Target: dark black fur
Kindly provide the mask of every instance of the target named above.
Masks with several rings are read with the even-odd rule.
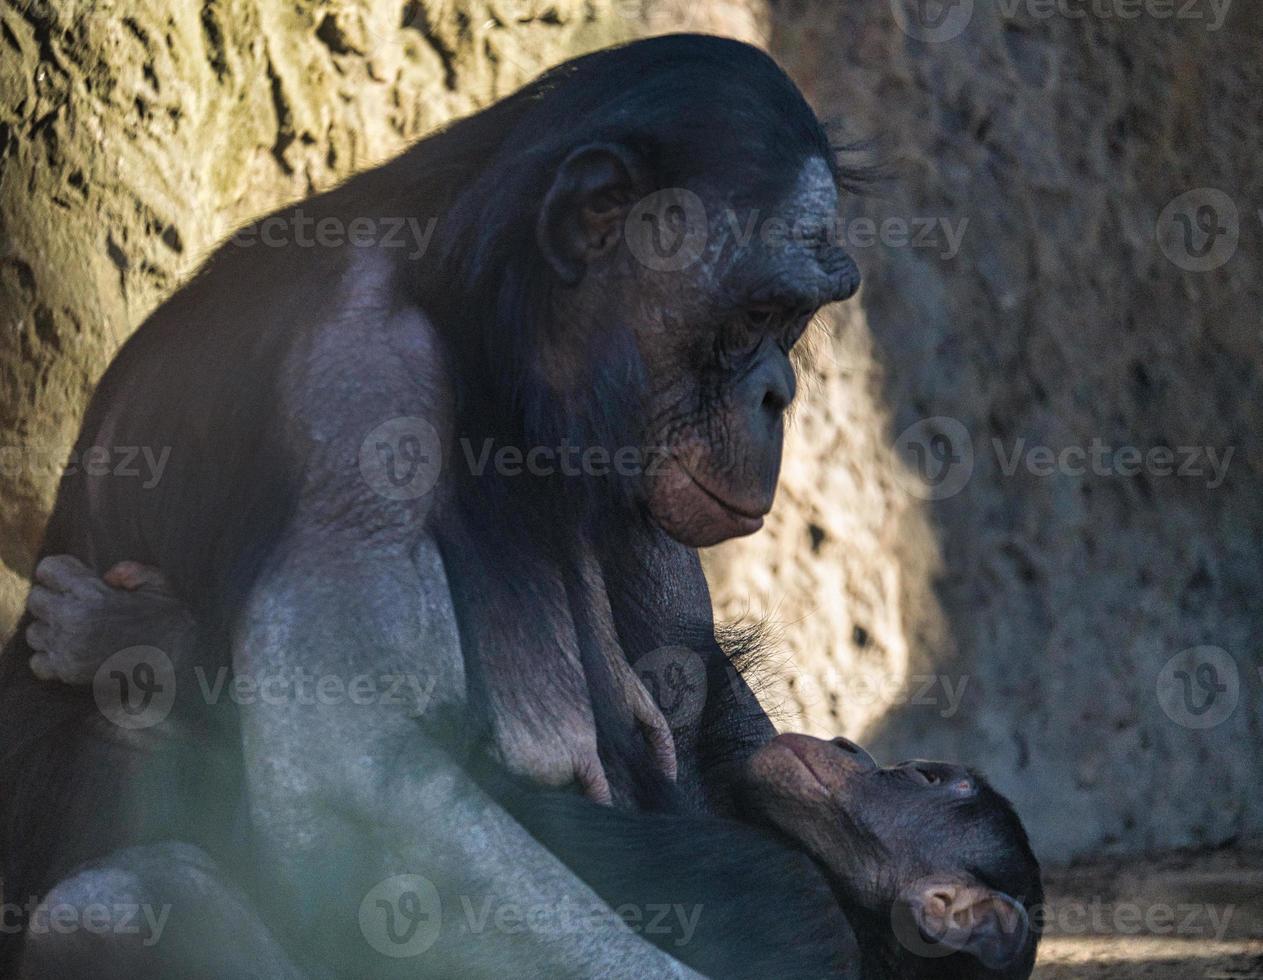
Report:
[[[1001,971],[990,971],[966,953],[925,957],[901,945],[892,928],[892,909],[876,912],[860,907],[793,842],[770,826],[754,826],[718,817],[677,812],[635,813],[595,805],[572,794],[529,787],[490,768],[480,774],[481,783],[539,840],[566,863],[615,909],[628,908],[643,915],[650,906],[677,905],[699,910],[695,930],[685,943],[681,929],[644,937],[706,976],[735,980],[779,977],[818,980],[831,977],[870,980],[1011,980],[1030,976],[1035,953]],[[951,826],[941,828],[943,853],[950,864],[956,846],[981,858],[963,869],[991,888],[1017,897],[1029,912],[1042,908],[1043,896],[1038,867],[1021,824],[1008,801],[975,773],[979,794],[961,806]],[[985,843],[982,849],[970,849],[966,836]]]
[[[625,336],[603,348],[590,338],[558,338],[548,313],[553,285],[531,231],[548,176],[577,139],[615,138],[639,152],[662,187],[705,173],[716,185],[741,188],[750,201],[766,201],[812,154],[831,159],[827,137],[793,85],[769,58],[733,41],[681,36],[596,53],[547,74],[515,95],[422,141],[398,159],[303,204],[309,217],[439,215],[438,254],[401,264],[398,304],[415,303],[433,319],[444,338],[457,392],[457,436],[527,445],[634,445],[643,372]],[[172,447],[167,476],[155,490],[78,473],[64,477],[40,554],[74,554],[100,572],[125,558],[159,566],[208,632],[200,662],[212,671],[227,660],[226,634],[288,525],[304,460],[293,458],[279,401],[283,358],[306,341],[311,312],[332,302],[321,250],[272,255],[261,268],[256,254],[228,245],[123,346],[88,408],[77,451],[107,437],[107,418],[156,449]],[[120,772],[103,752],[91,725],[96,713],[90,691],[37,681],[29,671],[24,619],[0,660],[0,868],[10,901],[41,894],[71,868],[125,844],[172,838],[203,844],[219,858],[227,852],[217,841],[238,806],[237,747],[231,708],[194,754],[137,760],[138,771]],[[499,565],[522,569],[521,601],[531,602],[531,567],[541,554],[565,568],[570,543],[580,534],[610,535],[611,569],[625,562],[623,540],[652,533],[636,518],[630,487],[613,479],[566,486],[564,493],[547,481],[504,481],[492,476],[457,489],[454,504]],[[664,624],[661,609],[646,608],[634,580],[610,582],[617,627],[631,659],[665,642],[690,642],[705,654],[718,681],[727,675],[708,622]],[[561,341],[588,352],[591,382],[584,405],[550,399],[532,372],[540,345]],[[606,741],[601,751],[645,806],[669,805],[673,790],[647,775],[643,745]],[[477,611],[477,560],[451,546],[444,550],[462,631]],[[137,782],[151,784],[144,808],[128,811],[117,801],[137,799]],[[0,974],[12,960],[14,937],[0,935]],[[696,752],[728,759],[734,749],[703,741]],[[221,782],[203,779],[211,757],[223,758]],[[724,737],[735,744],[741,718],[727,718]],[[728,709],[707,704],[708,716]]]
[[[644,937],[705,976],[730,980],[859,978],[860,955],[853,932],[827,880],[810,858],[773,832],[722,818],[678,813],[639,814],[597,805],[562,792],[543,791],[488,773],[483,783],[538,840],[560,857],[616,910],[627,908],[645,917],[666,904],[697,911],[696,929],[689,937],[680,929],[644,933]]]

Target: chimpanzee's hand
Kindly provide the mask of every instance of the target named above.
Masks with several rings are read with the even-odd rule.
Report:
[[[645,737],[652,751],[655,762],[668,779],[675,781],[677,777],[677,759],[674,738],[668,722],[654,699],[620,650],[613,650],[607,658],[616,683],[624,701]]]
[[[136,645],[158,646],[176,665],[187,660],[194,641],[194,620],[184,605],[173,594],[160,570],[129,561],[113,566],[102,578],[73,555],[58,555],[44,558],[35,569],[35,581],[26,606],[34,618],[25,632],[29,644],[35,652],[30,661],[31,670],[42,680],[55,680],[74,685],[90,684],[99,666],[117,651]]]

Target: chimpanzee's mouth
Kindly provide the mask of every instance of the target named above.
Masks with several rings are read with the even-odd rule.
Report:
[[[820,788],[828,792],[828,788],[808,757],[808,753],[801,748],[802,743],[796,738],[778,738],[797,759],[810,776],[819,784]]]
[[[686,466],[677,460],[681,469],[698,488],[708,497],[727,513],[743,522],[756,522],[760,527],[767,511],[754,510],[733,504],[713,491],[704,483]]]

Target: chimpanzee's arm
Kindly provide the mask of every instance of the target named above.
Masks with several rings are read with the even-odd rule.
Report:
[[[776,735],[776,730],[740,670],[743,658],[732,659],[717,641],[710,594],[697,552],[676,542],[660,531],[647,529],[632,542],[608,549],[603,559],[616,625],[637,673],[645,677],[668,718],[676,744],[680,788],[705,808],[729,814],[728,783],[732,768]]]
[[[314,789],[317,814],[327,808],[339,817],[302,816],[306,803],[289,799],[287,787],[272,782],[257,821],[269,824],[287,888],[297,893],[273,904],[273,918],[287,919],[284,908],[311,908],[313,920],[296,925],[303,936],[294,947],[310,946],[309,936],[330,934],[322,921],[346,902],[315,903],[307,896],[328,894],[328,883],[296,884],[285,867],[303,877],[314,867],[329,868],[324,856],[308,865],[299,857],[290,857],[285,828],[292,819],[317,833],[312,846],[347,833],[338,798],[344,791],[366,807],[359,820],[370,820],[374,793],[412,794],[406,805],[388,797],[373,824],[392,827],[396,843],[413,839],[413,846],[387,848],[394,858],[374,857],[381,880],[391,877],[391,867],[405,867],[444,887],[439,894],[449,931],[435,943],[449,969],[472,973],[489,960],[502,965],[488,973],[505,973],[529,960],[532,941],[491,928],[467,938],[468,908],[508,909],[573,908],[599,925],[576,935],[580,948],[540,957],[538,969],[552,971],[566,954],[574,958],[577,973],[614,968],[601,960],[612,949],[633,975],[683,975],[674,964],[630,935],[572,875],[471,785],[454,758],[420,732],[424,728],[441,740],[445,734],[443,712],[459,705],[463,694],[462,659],[445,593],[445,574],[430,543],[418,545],[419,564],[400,553],[397,572],[384,571],[394,562],[378,554],[373,560],[384,572],[353,588],[364,567],[332,544],[342,536],[330,531],[311,552],[296,544],[293,561],[299,568],[314,564],[333,584],[324,595],[315,582],[299,582],[287,600],[275,595],[247,631],[261,633],[294,661],[290,666],[260,664],[252,675],[266,692],[270,680],[293,680],[305,672],[311,692],[330,682],[350,700],[354,682],[383,703],[363,705],[359,694],[340,722],[337,705],[301,724],[306,738],[275,730],[295,720],[289,711],[299,706],[270,703],[256,710],[253,762],[271,766],[295,752],[298,757],[282,764],[289,776],[309,768],[333,779]],[[112,587],[75,558],[60,555],[41,562],[33,611],[39,611],[47,665],[61,681],[84,684],[120,643],[160,644],[179,671],[192,663],[197,641],[191,613],[154,578],[149,588]],[[344,656],[368,637],[348,635],[333,647],[333,663],[319,671],[307,655],[331,639],[368,625],[346,596],[373,595],[372,611],[401,617],[390,637],[365,647],[363,672]],[[343,936],[332,961],[360,964],[376,957],[366,935]],[[358,757],[348,772],[345,758],[354,731],[379,746],[374,763]],[[490,885],[505,874],[529,884],[529,895]],[[376,732],[368,713],[391,710],[390,701],[400,701],[397,712]],[[273,631],[291,624],[305,635],[288,645]],[[480,842],[466,853],[455,837],[477,833]],[[364,870],[344,867],[369,893]],[[260,649],[248,644],[244,656],[257,664]],[[303,623],[308,608],[322,610],[320,617]],[[488,937],[509,948],[485,949]],[[309,788],[302,782],[294,795],[301,801]],[[373,940],[390,942],[387,933],[369,933]],[[407,787],[386,789],[397,775]],[[487,832],[500,846],[488,847],[482,835]],[[396,753],[414,760],[401,768]],[[636,861],[624,864],[630,880]],[[637,898],[629,883],[627,901]],[[596,840],[587,841],[594,858]]]
[[[469,780],[451,748],[443,748],[447,720],[459,725],[464,683],[458,636],[438,551],[428,539],[411,548],[393,542],[354,540],[363,532],[323,528],[295,536],[255,590],[233,648],[237,675],[260,680],[304,670],[317,679],[338,678],[349,693],[360,676],[374,696],[243,705],[242,720],[253,821],[276,892],[269,903],[303,939],[302,947],[343,975],[414,976],[420,968],[439,976],[633,977],[686,975],[686,971],[611,918],[593,919],[600,900]],[[407,947],[431,921],[442,921],[432,947],[398,959],[389,954]],[[388,694],[402,676],[402,691],[429,692],[397,705]],[[558,910],[582,912],[584,927],[576,931]],[[504,927],[505,908],[517,927]]]
[[[262,693],[271,677],[293,678],[300,672],[344,697],[259,698],[240,707],[247,786],[266,879],[276,887],[268,908],[285,918],[298,947],[342,975],[414,976],[420,971],[442,976],[652,977],[689,975],[687,970],[611,918],[586,915],[577,929],[568,910],[590,913],[604,907],[597,897],[467,777],[460,758],[466,695],[461,643],[444,564],[427,526],[442,517],[429,496],[400,501],[374,491],[356,463],[365,433],[386,418],[432,418],[440,432],[445,427],[433,401],[441,365],[427,323],[407,310],[371,329],[355,321],[369,336],[320,338],[291,381],[293,457],[302,461],[302,487],[285,537],[255,582],[233,637],[233,668],[239,678],[255,678]]]

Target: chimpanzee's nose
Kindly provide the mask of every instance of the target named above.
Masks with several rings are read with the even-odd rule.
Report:
[[[855,758],[855,760],[870,768],[877,768],[877,764],[873,757],[860,745],[844,737],[839,736],[832,739],[832,743],[836,745],[844,751]]]
[[[770,428],[780,425],[783,413],[796,396],[796,379],[792,366],[787,358],[778,353],[761,364],[749,377],[751,399],[757,401],[764,421]]]

